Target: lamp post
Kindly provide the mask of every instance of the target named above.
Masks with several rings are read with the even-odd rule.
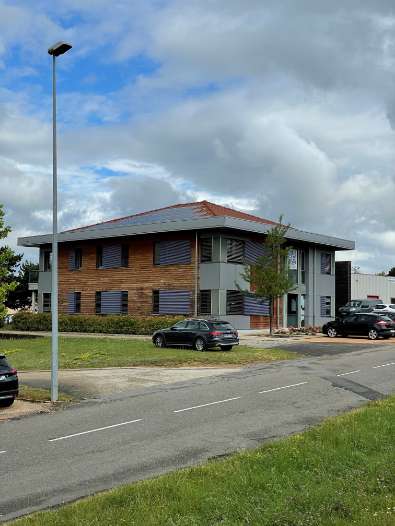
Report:
[[[58,225],[57,200],[58,202],[57,187],[57,154],[56,131],[56,57],[60,56],[68,51],[72,48],[71,44],[64,42],[58,42],[48,49],[48,53],[52,56],[52,90],[53,112],[53,225],[52,248],[51,283],[51,306],[52,328],[51,355],[51,401],[55,403],[58,399]]]

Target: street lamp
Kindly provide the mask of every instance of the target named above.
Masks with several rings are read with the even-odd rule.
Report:
[[[60,56],[68,51],[72,48],[71,44],[64,42],[58,42],[48,49],[48,53],[52,56],[52,88],[53,110],[53,229],[52,244],[51,289],[52,340],[51,345],[51,401],[55,403],[58,399],[58,224],[57,203],[58,199],[57,190],[57,154],[56,131],[56,57]]]

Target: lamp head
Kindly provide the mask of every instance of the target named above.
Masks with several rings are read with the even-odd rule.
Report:
[[[68,43],[61,41],[56,43],[48,49],[48,53],[51,55],[56,57],[65,53],[71,49],[72,45]]]

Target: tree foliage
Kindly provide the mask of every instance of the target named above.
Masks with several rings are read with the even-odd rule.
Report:
[[[39,270],[39,265],[30,261],[25,261],[20,265],[18,274],[13,276],[13,280],[16,284],[15,289],[9,292],[6,302],[6,306],[12,309],[19,309],[29,307],[31,306],[31,291],[29,291],[30,273]]]
[[[264,244],[264,255],[259,258],[256,263],[246,267],[242,277],[250,284],[250,289],[258,296],[268,298],[270,306],[270,333],[272,333],[272,329],[273,309],[275,300],[281,297],[295,288],[295,284],[289,272],[289,253],[291,248],[285,245],[287,241],[285,237],[290,225],[283,224],[281,215],[279,221],[267,234]]]
[[[11,277],[13,271],[18,264],[20,260],[8,246],[2,246],[0,249],[0,324],[1,324],[6,314],[5,302],[10,291],[15,290],[16,284]],[[6,238],[11,231],[9,226],[5,225],[3,205],[0,204],[0,240]]]
[[[395,267],[393,267],[389,270],[388,275],[389,276],[395,277]]]

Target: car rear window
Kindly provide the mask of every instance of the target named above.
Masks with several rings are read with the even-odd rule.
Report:
[[[390,322],[392,321],[391,318],[390,318],[387,316],[381,315],[379,319],[383,321]]]
[[[0,368],[7,368],[8,370],[9,366],[9,365],[5,357],[0,357]]]
[[[214,322],[212,325],[215,330],[219,330],[223,331],[228,330],[235,330],[233,326],[230,323],[226,322]]]

